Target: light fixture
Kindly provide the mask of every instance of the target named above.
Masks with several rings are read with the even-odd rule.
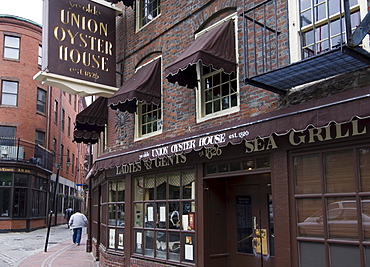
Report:
[[[68,157],[67,160],[66,165],[68,168],[71,164],[70,158]]]

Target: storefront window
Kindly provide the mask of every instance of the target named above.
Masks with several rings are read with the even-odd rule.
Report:
[[[120,250],[124,250],[124,237],[125,215],[125,181],[122,180],[109,181],[108,188],[108,222],[109,232],[108,230],[109,238],[109,249]]]
[[[176,172],[135,178],[134,195],[134,228],[135,254],[144,255],[150,257],[178,262],[182,261],[187,262],[194,262],[195,214],[195,178],[193,170],[186,172]]]
[[[294,165],[295,193],[297,216],[298,241],[300,250],[300,266],[307,266],[315,262],[319,262],[326,265],[335,263],[346,267],[349,263],[358,262],[354,265],[358,266],[366,259],[360,259],[359,247],[347,245],[348,241],[359,243],[370,240],[370,173],[369,169],[370,161],[370,148],[354,148],[337,151],[325,151],[313,154],[297,156],[293,158]],[[322,249],[327,248],[330,254],[320,253],[313,260],[311,251],[318,248]],[[341,255],[346,255],[345,263],[337,261]]]

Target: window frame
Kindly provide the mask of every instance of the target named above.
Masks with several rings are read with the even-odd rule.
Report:
[[[0,105],[5,106],[13,107],[17,107],[18,105],[19,86],[19,82],[17,81],[6,80],[2,80],[1,83],[1,100]],[[16,86],[16,93],[10,92],[4,92],[4,83],[8,83],[15,84]],[[14,104],[3,104],[4,99],[4,95],[10,95],[15,96],[15,102],[17,102],[13,105]]]
[[[11,34],[4,34],[3,52],[3,58],[7,60],[13,60],[18,61],[20,60],[21,44],[21,38],[20,36],[16,36]],[[18,42],[17,46],[7,46],[6,44],[7,38],[13,38],[18,40]],[[16,50],[17,54],[17,57],[6,57],[6,52],[7,50],[14,51],[12,50]]]
[[[289,32],[290,62],[292,63],[297,62],[303,60],[302,52],[303,48],[300,37],[301,24],[300,21],[300,13],[299,4],[297,0],[288,0],[288,8]],[[360,20],[363,20],[367,13],[367,1],[363,0],[358,0],[358,4],[354,6],[350,7],[351,15],[354,11],[359,10],[360,12]],[[328,25],[324,22],[329,18],[325,17],[325,19],[322,19],[310,25],[302,27],[302,31],[307,31],[315,25],[317,26]],[[368,35],[363,39],[362,48],[370,52],[369,38]],[[334,19],[339,17],[339,13],[329,16],[330,21],[334,21]],[[352,30],[355,29],[356,25],[352,25]],[[331,36],[326,38],[332,38],[333,34]],[[343,29],[344,33],[345,31],[344,27]]]
[[[126,183],[125,179],[115,179],[113,180],[109,180],[107,184],[107,211],[108,221],[106,225],[107,231],[106,230],[107,236],[107,242],[106,247],[110,250],[118,252],[123,253],[125,249],[124,248],[125,225],[126,221],[130,217],[125,217],[126,204],[125,200],[126,192]],[[123,221],[121,221],[122,217],[119,215],[121,210],[118,209],[119,206],[123,207],[123,217]],[[113,191],[113,183],[115,186],[115,195],[113,198],[110,192]],[[119,191],[119,184],[123,182],[124,189]],[[113,211],[114,219],[110,219],[111,212],[109,211]],[[122,240],[120,243],[119,238],[122,233]],[[110,235],[114,232],[114,238]],[[119,192],[123,192],[124,193],[120,196]],[[113,207],[113,210],[110,210],[110,207]]]
[[[204,67],[200,61],[196,64],[198,84],[196,91],[196,122],[198,123],[223,116],[238,112],[240,111],[240,88],[238,79],[239,75],[239,69],[236,65],[234,76],[235,74],[235,78],[231,81],[235,80],[236,86],[236,99],[237,103],[236,106],[230,106],[229,108],[207,114],[206,115],[205,98],[205,80],[206,78],[215,74],[222,74],[224,70],[214,70],[204,75],[203,74]],[[238,40],[237,35],[238,31],[237,24],[237,14],[233,14],[220,21],[206,28],[195,35],[195,38],[197,38],[211,29],[231,19],[235,21],[234,25],[235,39],[235,46],[236,62],[238,62]]]
[[[195,227],[195,219],[197,215],[195,170],[190,169],[172,172],[164,172],[134,177],[135,185],[133,188],[132,207],[134,216],[131,218],[133,225],[131,229],[133,236],[133,255],[137,257],[143,257],[155,260],[162,260],[170,263],[195,264],[195,258],[190,259],[186,259],[185,253],[185,249],[192,249],[195,256],[194,247],[197,229]],[[153,238],[154,245],[152,249],[153,254],[151,254],[151,249],[146,250],[146,237]],[[171,250],[170,245],[173,250],[177,240],[179,251]],[[161,239],[161,248],[158,247],[158,239]],[[171,238],[177,237],[178,239],[171,241]],[[187,225],[185,219],[187,217]]]
[[[45,132],[37,130],[35,132],[35,143],[40,145],[44,147],[45,147]],[[42,140],[39,138],[42,134]]]
[[[149,24],[161,15],[161,4],[160,0],[136,0],[136,9],[136,31],[138,31],[140,30]],[[145,4],[144,1],[147,1],[151,3],[154,2],[158,2],[157,6],[156,6],[155,10],[158,10],[159,8],[159,13],[150,20],[144,23],[143,24],[143,19],[142,12],[140,11],[144,11],[144,9],[143,5]],[[144,17],[148,17],[150,15],[154,15],[151,13],[155,13],[152,11],[150,14],[148,10],[147,12],[149,13]],[[149,4],[147,4],[146,7],[148,9]]]
[[[354,242],[358,243],[358,249],[370,241],[370,235],[365,232],[365,224],[361,215],[365,214],[365,208],[364,203],[370,203],[369,182],[363,185],[362,181],[368,181],[369,171],[362,175],[362,170],[368,170],[368,158],[370,158],[370,146],[366,143],[349,146],[335,147],[331,147],[324,150],[306,150],[294,152],[290,154],[291,168],[290,172],[292,176],[291,185],[293,189],[292,204],[295,210],[294,224],[296,233],[296,245],[299,251],[299,262],[306,260],[309,250],[303,250],[302,245],[309,249],[314,245],[320,244],[322,250],[331,252],[322,254],[318,260],[327,264],[332,260],[331,253],[334,245],[340,245],[344,246]],[[347,231],[343,231],[340,224],[336,228],[334,224],[336,219],[329,216],[329,212],[334,212],[341,209],[343,213],[348,209],[356,209],[357,217],[357,227],[348,227],[354,222],[348,221]],[[360,152],[366,150],[367,158],[361,158]],[[335,168],[337,164],[346,170],[346,172]],[[366,205],[367,219],[370,215],[369,212],[369,205]],[[351,157],[351,161],[347,160],[346,156]],[[341,163],[340,156],[346,164]],[[342,176],[338,178],[336,172]],[[317,227],[319,222],[321,228]],[[340,221],[341,224],[346,221]],[[342,182],[338,181],[340,178]],[[343,181],[347,182],[345,185]]]
[[[37,88],[37,96],[36,111],[39,113],[46,114],[46,100],[47,94],[46,90],[45,90],[41,88]],[[42,107],[43,111],[40,110],[39,107]],[[42,98],[43,96],[43,100]],[[42,94],[44,95],[41,95]]]

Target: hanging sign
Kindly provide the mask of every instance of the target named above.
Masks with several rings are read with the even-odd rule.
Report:
[[[96,0],[72,0],[68,1],[54,0],[45,0],[44,10],[46,10],[43,31],[43,50],[47,52],[43,54],[43,71],[36,75],[35,79],[44,81],[46,85],[50,81],[51,85],[58,86],[58,82],[62,84],[61,89],[71,93],[79,93],[83,95],[96,94],[86,89],[87,92],[81,92],[81,87],[72,85],[79,82],[84,85],[89,83],[102,85],[108,87],[105,91],[116,90],[116,14],[117,10],[112,8],[108,3],[101,3]],[[106,96],[114,93],[112,92],[107,92]],[[36,77],[41,75],[41,78]]]

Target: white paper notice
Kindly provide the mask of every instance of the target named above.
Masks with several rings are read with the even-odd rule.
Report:
[[[161,206],[160,209],[160,222],[165,222],[166,220],[166,208],[165,206]]]
[[[154,220],[154,212],[153,207],[148,207],[147,212],[148,212],[147,216],[148,214],[148,220],[149,222],[153,222]]]
[[[137,249],[141,249],[142,247],[142,234],[141,232],[137,232],[136,241]]]
[[[189,260],[193,261],[193,245],[189,245],[185,244],[185,260]]]
[[[110,229],[109,232],[109,246],[110,248],[114,248],[115,246],[115,231],[114,229]]]

